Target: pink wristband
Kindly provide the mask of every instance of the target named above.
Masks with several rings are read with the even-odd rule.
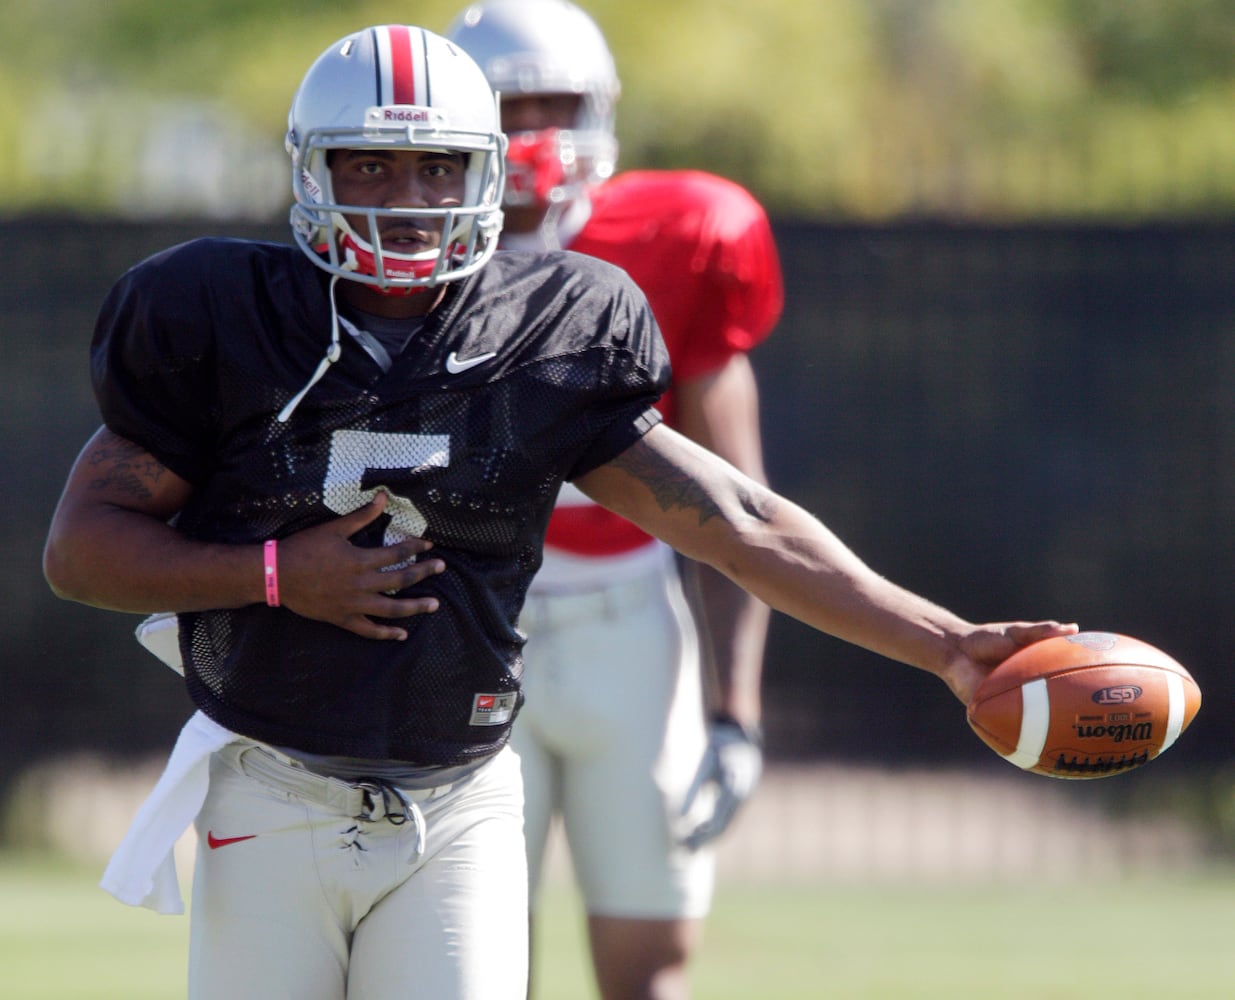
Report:
[[[264,576],[266,604],[271,607],[280,607],[277,560],[277,542],[273,538],[264,542]]]

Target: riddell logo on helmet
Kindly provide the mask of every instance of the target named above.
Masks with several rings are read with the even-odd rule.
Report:
[[[397,124],[430,125],[440,120],[441,115],[431,108],[409,105],[389,105],[369,108],[366,112],[366,123],[372,125],[393,123]]]
[[[301,174],[302,181],[307,197],[315,203],[320,203],[322,199],[322,189],[313,176],[306,170],[302,170]]]
[[[422,123],[430,121],[430,114],[426,109],[418,108],[387,107],[383,109],[383,119],[388,121]]]

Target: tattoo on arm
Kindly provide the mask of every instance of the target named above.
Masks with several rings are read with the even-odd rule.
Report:
[[[642,442],[638,442],[613,460],[613,464],[644,483],[652,493],[661,509],[666,511],[676,509],[696,511],[701,525],[714,518],[723,515],[721,505],[710,495],[703,484]],[[743,511],[761,521],[769,521],[772,515],[772,505],[767,498],[758,498],[745,489],[739,489],[738,496]]]
[[[90,481],[90,489],[97,491],[117,492],[131,496],[149,498],[152,494],[149,484],[156,484],[167,468],[137,444],[116,438],[100,442],[87,458],[88,466],[98,475]]]

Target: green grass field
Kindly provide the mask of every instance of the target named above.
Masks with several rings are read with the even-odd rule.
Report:
[[[1079,885],[889,886],[825,885],[773,886],[721,885],[696,974],[695,1000],[877,1000],[965,1000],[1089,1000],[1093,998],[1203,1000],[1230,995],[1235,985],[1235,872],[1221,869],[1204,877],[1098,882]],[[0,994],[8,1000],[169,1000],[182,997],[188,921],[124,907],[95,887],[98,871],[41,859],[0,854]],[[575,898],[565,886],[553,888],[538,927],[538,980],[533,1000],[588,1000],[592,997]]]

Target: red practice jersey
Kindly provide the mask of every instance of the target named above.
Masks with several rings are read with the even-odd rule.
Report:
[[[674,384],[720,370],[734,354],[749,351],[767,337],[780,317],[783,305],[783,282],[778,254],[766,213],[748,191],[731,181],[700,171],[629,171],[591,191],[592,215],[568,249],[605,260],[624,269],[645,293],[669,351]],[[553,513],[547,538],[547,556],[555,549],[578,556],[603,556],[626,553],[650,542],[649,536],[625,520],[594,504],[560,504]],[[675,402],[672,387],[659,404],[668,424],[675,424]]]

